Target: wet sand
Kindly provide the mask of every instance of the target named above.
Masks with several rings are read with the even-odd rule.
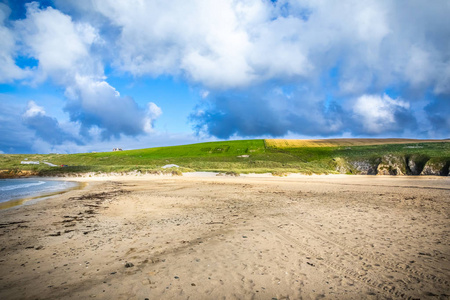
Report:
[[[87,187],[35,203],[0,211],[0,299],[246,299],[380,299],[393,298],[448,299],[450,294],[450,178],[430,177],[349,176],[301,176],[285,178],[267,177],[131,177],[79,178],[90,183]]]

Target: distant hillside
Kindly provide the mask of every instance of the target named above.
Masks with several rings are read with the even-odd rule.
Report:
[[[311,165],[321,165],[326,164],[334,172],[349,174],[376,175],[434,175],[445,176],[449,175],[450,159],[450,140],[391,139],[328,139],[310,140],[288,139],[268,139],[264,141],[267,150],[280,151],[295,156],[301,161],[307,162]]]
[[[136,170],[143,172],[158,172],[164,170],[160,167],[170,164],[179,165],[181,171],[204,171],[246,173],[264,173],[268,172],[280,175],[293,172],[309,174],[329,174],[327,173],[414,175],[424,174],[433,175],[448,175],[450,162],[450,141],[446,140],[376,139],[334,139],[310,140],[266,139],[268,140],[247,140],[214,142],[177,146],[151,148],[135,150],[96,153],[32,155],[0,155],[0,170],[3,170],[3,177],[9,177],[18,174],[55,175],[67,173],[104,172],[124,172]],[[25,160],[32,161],[40,161],[40,165],[24,165],[20,162]],[[67,167],[51,167],[43,162],[60,166],[67,165]]]
[[[447,140],[434,140],[412,139],[397,139],[393,138],[385,139],[357,139],[351,138],[347,139],[344,138],[340,139],[265,139],[266,146],[273,147],[287,148],[310,147],[323,147],[356,146],[378,145],[393,144],[402,144],[423,143],[438,142],[449,141]]]

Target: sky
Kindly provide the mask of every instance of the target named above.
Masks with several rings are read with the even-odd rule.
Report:
[[[435,139],[450,138],[450,0],[352,0],[336,1],[314,0],[190,0],[44,0],[40,1],[0,0],[0,153],[72,153],[96,151],[110,151],[115,147],[133,149],[233,139],[270,138],[414,138]]]

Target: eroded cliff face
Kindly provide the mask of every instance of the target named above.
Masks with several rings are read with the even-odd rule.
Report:
[[[449,174],[449,170],[450,162],[445,160],[439,159],[435,159],[431,158],[433,159],[428,160],[424,166],[423,170],[421,171],[421,175],[431,175],[444,176],[448,176]]]
[[[422,154],[415,154],[411,155],[407,155],[405,156],[407,173],[409,175],[420,175],[425,166],[426,162],[430,160],[430,157],[427,156]]]
[[[406,158],[404,157],[392,155],[387,155],[382,157],[381,161],[377,168],[377,174],[382,175],[406,175],[407,173],[406,164],[407,166]]]
[[[335,158],[334,161],[337,171],[343,174],[374,175],[425,175],[448,176],[449,174],[450,158],[430,158],[425,155],[417,154],[412,155],[388,155],[378,158],[355,160],[348,161],[343,158]]]
[[[379,160],[375,161],[368,160],[366,161],[353,161],[349,162],[349,164],[356,173],[362,175],[376,175],[377,173],[377,167],[379,163]]]
[[[0,170],[0,179],[14,178],[27,177],[33,176],[37,176],[40,174],[36,171],[24,170]]]

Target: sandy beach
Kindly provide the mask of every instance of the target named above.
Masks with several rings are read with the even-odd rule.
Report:
[[[0,299],[280,299],[450,299],[450,178],[435,177],[343,176],[256,177],[161,176],[85,178],[76,179],[89,184],[82,190],[76,190],[31,204],[0,211]]]

